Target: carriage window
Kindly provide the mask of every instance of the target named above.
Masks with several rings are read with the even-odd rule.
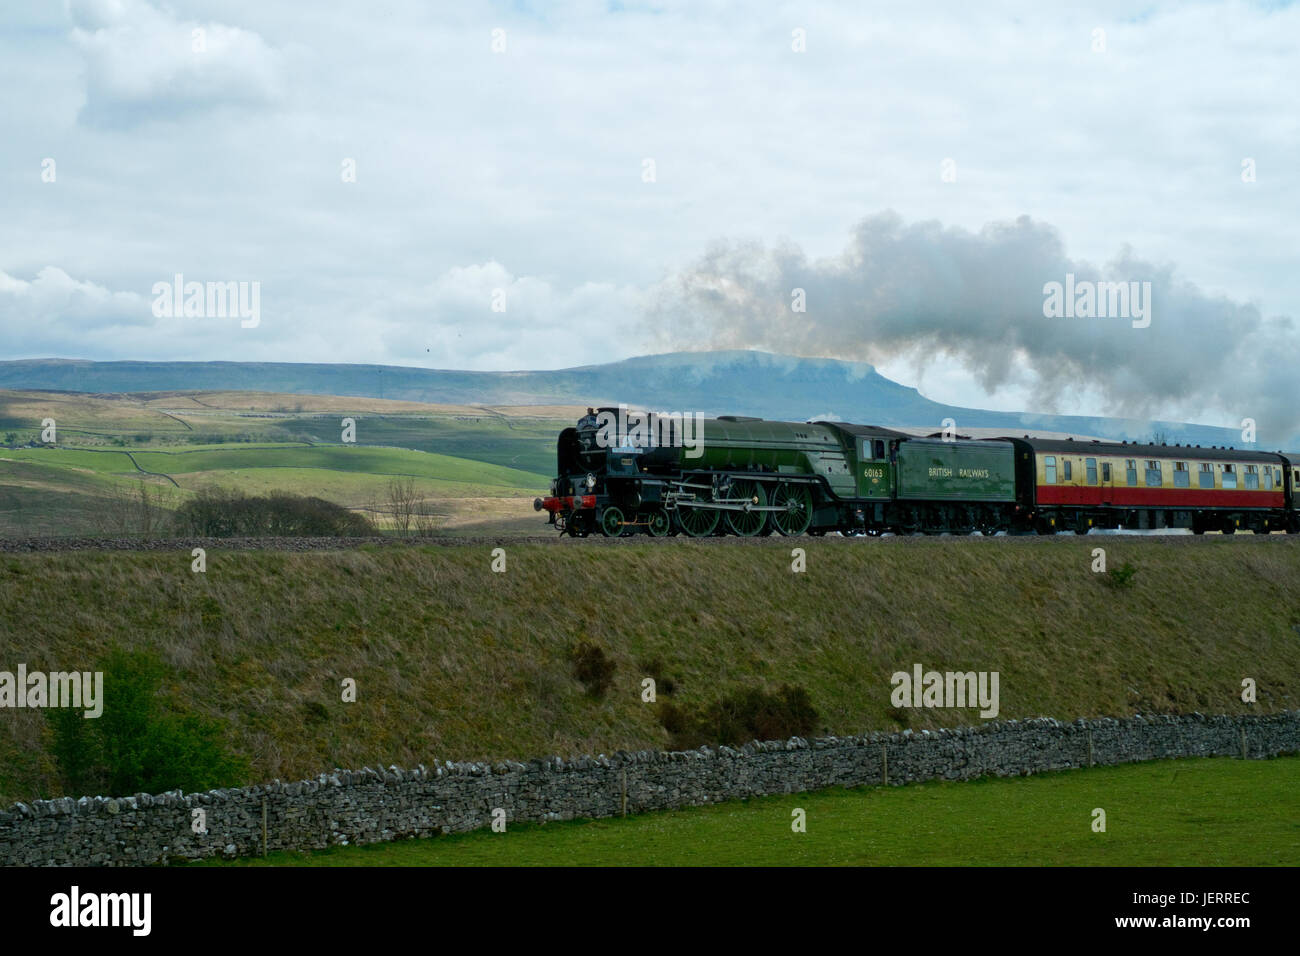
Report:
[[[1265,466],[1262,472],[1263,486],[1266,489],[1271,489],[1273,486],[1273,470],[1270,466]]]
[[[1045,484],[1056,484],[1056,460],[1055,456],[1046,456],[1044,460]]]
[[[1244,488],[1257,490],[1259,487],[1259,478],[1257,465],[1246,465]]]
[[[1067,459],[1063,461],[1063,480],[1068,481],[1072,480],[1072,461]]]
[[[1111,481],[1111,463],[1103,463],[1102,468],[1102,478],[1103,482],[1109,484]]]
[[[1126,482],[1128,486],[1133,487],[1137,486],[1137,477],[1136,460],[1126,460]]]
[[[1222,466],[1222,487],[1225,489],[1235,489],[1237,486],[1237,477],[1234,464],[1226,464]]]
[[[1090,485],[1097,485],[1097,462],[1095,458],[1085,458],[1086,482]]]
[[[1145,484],[1149,487],[1158,487],[1162,486],[1161,461],[1149,460],[1145,464]]]
[[[1199,464],[1198,479],[1200,489],[1213,489],[1215,485],[1213,467],[1211,463],[1203,463]]]
[[[1186,462],[1175,462],[1174,467],[1174,486],[1180,488],[1186,488],[1190,487],[1190,473]]]

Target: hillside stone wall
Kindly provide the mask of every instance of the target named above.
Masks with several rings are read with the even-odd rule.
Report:
[[[503,809],[507,823],[593,818],[828,788],[1021,775],[1053,770],[1169,758],[1219,756],[1262,758],[1300,751],[1300,710],[1265,716],[1139,716],[1123,719],[1001,721],[970,728],[770,742],[683,752],[627,752],[566,760],[554,757],[521,763],[446,763],[428,767],[331,772],[312,780],[188,794],[177,792],[119,798],[85,797],[16,804],[0,814],[0,865],[140,865],[221,855],[229,857],[256,855],[266,850],[309,849],[469,831],[490,826],[496,809]],[[195,810],[202,810],[207,833],[194,833]]]

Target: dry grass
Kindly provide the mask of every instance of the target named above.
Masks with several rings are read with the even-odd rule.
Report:
[[[209,416],[222,411],[290,414],[357,413],[428,416],[481,416],[486,413],[512,419],[516,418],[572,421],[584,414],[584,405],[514,405],[490,406],[420,402],[348,396],[299,394],[250,391],[160,391],[137,393],[86,393],[0,389],[0,418],[27,419],[37,429],[42,418],[49,416],[95,430],[129,429],[144,425],[169,431],[184,428],[173,421],[169,429],[166,412],[182,417]]]
[[[1242,712],[1241,679],[1258,681],[1260,711],[1300,707],[1300,539],[1241,537],[1235,539],[1137,538],[803,540],[809,571],[790,573],[790,542],[562,542],[555,546],[507,545],[507,573],[491,573],[490,547],[385,549],[312,553],[209,552],[207,574],[192,574],[188,552],[7,555],[0,559],[0,669],[91,669],[111,645],[156,650],[171,669],[173,690],[196,711],[226,721],[232,746],[250,757],[258,779],[302,777],[330,767],[658,748],[668,739],[639,693],[644,664],[658,659],[679,703],[710,701],[740,684],[806,686],[828,733],[902,727],[889,701],[890,675],[918,663],[937,670],[998,670],[1002,717],[1128,714],[1138,710]],[[0,713],[0,796],[4,801],[57,793],[39,716],[25,710]],[[572,675],[567,649],[580,639],[601,646],[617,666],[612,690],[594,701]],[[1111,567],[1128,560],[1139,569],[1131,589],[1114,590],[1090,571],[1093,547],[1106,547]],[[923,728],[979,721],[972,711],[910,711],[907,726]],[[358,702],[340,702],[340,680],[357,679]]]

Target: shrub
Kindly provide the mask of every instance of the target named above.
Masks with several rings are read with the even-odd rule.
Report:
[[[805,688],[785,685],[775,692],[756,687],[741,689],[714,703],[691,710],[668,701],[659,706],[660,723],[670,735],[672,749],[693,749],[705,744],[742,745],[752,740],[776,740],[814,734],[820,718]]]
[[[237,490],[210,488],[200,491],[177,509],[175,517],[178,533],[207,537],[258,536],[366,536],[376,533],[373,525],[365,516],[323,499],[284,492],[273,492],[265,496],[248,496]]]
[[[677,687],[674,680],[669,674],[667,668],[661,659],[655,658],[650,660],[641,662],[640,666],[643,674],[650,677],[655,681],[656,695],[671,695]]]
[[[308,724],[323,724],[328,722],[330,717],[329,710],[320,702],[316,700],[307,700],[302,703],[301,708],[304,719]]]
[[[1107,584],[1116,589],[1125,589],[1132,586],[1132,580],[1138,569],[1130,563],[1126,562],[1119,566],[1107,570]]]
[[[580,641],[570,652],[574,675],[585,687],[589,695],[596,698],[604,697],[611,685],[616,667],[615,663],[606,656],[602,648],[587,641]]]
[[[102,715],[88,720],[82,710],[63,708],[45,712],[54,735],[53,749],[67,794],[129,795],[137,792],[158,793],[177,788],[198,791],[245,783],[249,773],[247,762],[223,749],[224,730],[215,722],[181,712],[172,700],[160,693],[165,669],[152,655],[115,651],[98,668],[104,675]]]

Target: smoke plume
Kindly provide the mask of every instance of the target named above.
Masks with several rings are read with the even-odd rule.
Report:
[[[1206,294],[1174,273],[1173,267],[1144,261],[1125,248],[1103,269],[1067,257],[1056,229],[1028,217],[987,225],[976,233],[931,222],[905,224],[895,212],[884,212],[859,222],[846,249],[837,256],[811,262],[798,247],[723,242],[662,286],[649,319],[653,337],[672,348],[755,348],[790,354],[879,362],[906,355],[922,367],[940,355],[952,356],[971,370],[989,393],[1011,382],[1024,383],[1027,368],[1037,412],[1074,412],[1067,402],[1084,391],[1101,397],[1108,414],[1142,418],[1162,414],[1205,423],[1236,425],[1243,417],[1257,420],[1261,447],[1300,433],[1300,396],[1296,388],[1300,333],[1290,317],[1264,317],[1256,306]],[[1065,283],[1069,274],[1077,285],[1094,282],[1150,283],[1150,326],[1136,329],[1128,317],[1047,318],[1044,313],[1046,283]],[[806,311],[796,312],[798,290],[803,290]]]

